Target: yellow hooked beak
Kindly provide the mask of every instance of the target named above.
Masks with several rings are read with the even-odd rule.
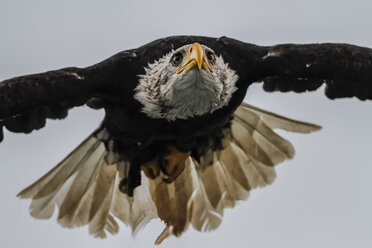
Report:
[[[198,43],[193,43],[189,48],[188,54],[185,63],[175,72],[178,74],[182,72],[184,70],[188,71],[194,67],[196,65],[197,65],[199,70],[203,67],[204,69],[208,69],[211,71],[209,72],[214,72],[213,68],[210,66],[206,59],[205,55],[204,50],[200,44]]]

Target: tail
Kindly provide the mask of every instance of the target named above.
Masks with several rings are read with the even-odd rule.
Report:
[[[190,157],[186,161],[185,169],[172,184],[166,184],[159,178],[150,181],[143,173],[141,185],[135,189],[133,197],[129,197],[119,191],[119,184],[122,178],[122,168],[128,166],[124,161],[114,164],[107,164],[109,153],[106,152],[104,144],[92,135],[83,142],[58,165],[36,182],[19,193],[20,198],[31,198],[30,214],[34,217],[40,219],[46,219],[51,217],[57,205],[59,209],[58,221],[62,226],[70,228],[89,224],[89,233],[96,237],[105,238],[107,232],[114,234],[119,230],[117,219],[131,227],[134,234],[153,218],[161,218],[167,226],[155,242],[159,245],[165,238],[172,234],[179,236],[191,225],[198,230],[203,231],[213,230],[221,224],[224,207],[233,207],[238,200],[243,200],[247,198],[251,189],[271,184],[275,178],[275,170],[273,166],[294,156],[294,148],[290,143],[275,133],[273,129],[278,128],[294,132],[307,133],[318,130],[319,126],[289,119],[243,103],[234,114],[231,127],[226,132],[223,150],[208,152],[205,158],[201,159],[199,163]],[[202,163],[207,160],[208,165]]]

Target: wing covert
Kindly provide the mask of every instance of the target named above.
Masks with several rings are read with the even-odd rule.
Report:
[[[0,142],[3,137],[3,132],[2,128],[5,127],[12,132],[20,132],[27,133],[41,128],[45,126],[46,119],[62,119],[66,117],[69,109],[76,106],[80,106],[87,103],[91,108],[99,108],[104,107],[104,102],[109,99],[115,99],[116,92],[130,91],[131,83],[125,84],[126,81],[132,82],[138,71],[132,69],[130,64],[135,62],[135,53],[129,50],[117,54],[99,63],[85,68],[72,67],[24,76],[16,77],[0,82]]]

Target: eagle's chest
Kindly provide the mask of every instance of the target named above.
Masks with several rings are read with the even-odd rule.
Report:
[[[191,137],[198,137],[208,135],[222,129],[230,119],[236,109],[243,100],[246,89],[245,87],[234,93],[228,103],[224,106],[219,108],[214,111],[198,116],[182,119],[169,120],[164,118],[153,118],[143,111],[143,104],[134,98],[125,98],[122,102],[114,104],[110,104],[109,107],[105,108],[106,116],[103,124],[110,132],[112,136],[126,143],[135,143],[139,141],[150,140],[172,140],[187,139]],[[193,106],[183,106],[189,109]],[[195,97],[200,100],[200,95]],[[199,92],[205,96],[199,89]]]
[[[106,111],[106,116],[103,124],[113,138],[128,144],[140,142],[150,142],[158,140],[175,140],[188,139],[194,137],[198,137],[210,134],[222,128],[228,121],[231,116],[230,111],[222,109],[213,113],[185,120],[178,119],[173,121],[169,121],[161,118],[157,119],[149,117],[144,113],[135,109],[135,108],[131,111],[125,108],[118,106],[108,108]]]

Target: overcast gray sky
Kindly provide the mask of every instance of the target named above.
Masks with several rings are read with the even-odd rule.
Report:
[[[85,66],[93,64],[122,50],[134,48],[161,37],[180,34],[191,34],[217,37],[224,35],[248,42],[263,45],[283,43],[340,42],[372,47],[372,5],[370,1],[326,1],[322,0],[302,1],[276,0],[246,1],[123,1],[76,0],[72,1],[24,0],[0,0],[0,81],[15,76],[71,66]],[[233,209],[226,210],[223,222],[218,230],[208,233],[199,233],[191,228],[180,238],[168,238],[161,247],[290,247],[372,247],[372,176],[371,153],[372,102],[363,102],[353,99],[332,101],[323,96],[323,89],[308,94],[276,93],[265,93],[258,84],[248,90],[246,101],[254,105],[296,119],[313,122],[324,126],[320,132],[308,135],[280,133],[295,145],[296,155],[293,160],[280,164],[277,168],[278,176],[273,185],[253,192],[250,198]],[[102,119],[104,113],[83,107],[70,111],[68,119],[61,121],[48,121],[46,128],[28,135],[5,133],[5,139],[0,145],[0,194],[1,198],[0,225],[1,247],[91,247],[150,247],[164,225],[159,221],[152,222],[133,240],[128,228],[122,225],[118,235],[101,240],[89,236],[87,228],[63,229],[56,222],[56,216],[46,221],[35,220],[27,214],[30,201],[16,199],[16,194],[54,166],[96,128]]]

